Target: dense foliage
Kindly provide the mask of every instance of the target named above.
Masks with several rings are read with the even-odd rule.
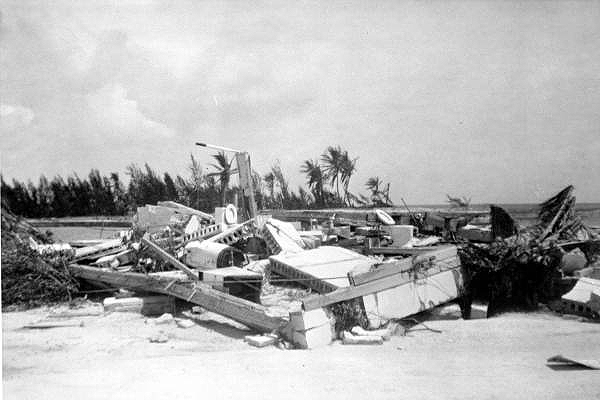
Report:
[[[96,169],[92,169],[87,177],[82,178],[75,174],[66,177],[56,176],[50,180],[43,174],[35,185],[31,180],[25,183],[14,179],[9,183],[1,178],[1,192],[3,200],[15,214],[31,218],[100,215],[123,215],[134,212],[137,207],[162,201],[172,200],[203,211],[212,212],[216,206],[232,202],[239,191],[230,185],[230,177],[238,171],[224,152],[213,155],[215,162],[208,166],[208,171],[204,172],[202,167],[192,155],[186,176],[158,173],[147,164],[142,167],[132,164],[125,170],[129,181],[125,184],[116,171],[104,176]],[[303,161],[299,171],[306,174],[308,190],[300,186],[297,192],[290,188],[287,179],[278,162],[274,163],[269,172],[263,175],[253,171],[253,180],[257,205],[261,209],[285,208],[292,209],[379,205],[391,205],[389,194],[389,184],[385,184],[377,177],[370,178],[366,185],[370,197],[362,195],[357,196],[349,192],[349,183],[356,170],[357,158],[352,159],[347,152],[340,147],[329,146],[319,159]]]
[[[19,243],[15,248],[2,248],[2,307],[13,305],[23,306],[27,308],[55,302],[72,300],[72,296],[78,293],[78,283],[70,274],[67,268],[67,260],[60,257],[44,258],[24,243]]]

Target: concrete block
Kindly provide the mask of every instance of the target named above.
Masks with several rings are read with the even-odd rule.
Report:
[[[158,315],[166,313],[173,313],[175,310],[175,299],[169,296],[159,296],[130,297],[122,298],[111,297],[104,299],[103,305],[106,312],[137,312],[147,316]]]
[[[140,298],[143,300],[143,306],[141,310],[141,313],[146,316],[152,316],[161,315],[167,313],[175,314],[175,298],[170,296],[158,295],[156,296],[145,296]]]
[[[291,320],[294,330],[298,330],[303,331],[312,328],[321,326],[325,324],[329,324],[330,320],[325,310],[321,308],[309,311],[299,311],[291,312],[290,315]]]
[[[379,336],[359,336],[355,335],[345,330],[342,334],[342,343],[346,345],[372,345],[376,344],[379,345],[383,344],[383,338]]]
[[[114,297],[110,297],[103,300],[104,312],[141,312],[143,305],[143,300],[138,297],[120,298],[118,299]]]
[[[384,340],[389,340],[391,336],[391,333],[389,329],[366,330],[359,326],[356,326],[351,329],[351,333],[354,335],[359,336],[373,336],[382,338]]]
[[[169,324],[173,322],[174,320],[173,315],[169,313],[166,313],[153,320],[154,324],[158,325],[165,324]]]
[[[245,336],[244,340],[249,344],[256,347],[264,347],[275,344],[279,338],[275,335],[269,335],[251,335]]]
[[[196,325],[194,322],[188,319],[186,319],[176,318],[175,321],[178,327],[185,329],[191,328],[192,327]]]
[[[323,325],[309,329],[305,331],[294,331],[293,334],[292,341],[298,348],[305,349],[311,349],[321,347],[329,344],[332,342],[334,334],[333,327],[328,323]]]
[[[392,237],[394,247],[400,247],[412,241],[416,228],[412,225],[384,225],[380,228]]]
[[[327,313],[324,309],[317,309],[306,312],[300,311],[290,313],[290,324],[292,329],[291,338],[292,342],[299,348],[308,349],[319,347],[330,344],[334,337],[333,322],[329,317]]]

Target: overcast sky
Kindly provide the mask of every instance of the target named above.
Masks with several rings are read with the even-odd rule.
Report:
[[[328,145],[340,144],[359,160],[351,189],[364,192],[365,179],[376,175],[391,183],[392,199],[399,203],[402,196],[410,203],[443,203],[446,193],[471,196],[475,203],[539,202],[570,183],[575,184],[579,201],[600,201],[600,2],[520,1],[421,1],[233,2],[169,1],[148,2],[26,1],[1,1],[0,66],[1,170],[5,178],[38,179],[40,174],[86,174],[92,168],[123,173],[127,164],[147,162],[160,171],[185,174],[191,151],[209,168],[210,153],[192,145],[197,140],[250,151],[255,169],[264,174],[277,158],[294,186],[305,182],[298,169],[303,159],[316,158]]]

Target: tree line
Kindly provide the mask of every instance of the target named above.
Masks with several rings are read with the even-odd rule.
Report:
[[[102,176],[98,169],[92,169],[86,178],[73,174],[65,178],[58,175],[50,180],[43,174],[35,185],[32,181],[22,182],[15,179],[8,183],[0,176],[2,201],[16,214],[31,218],[101,215],[121,215],[132,214],[138,206],[170,200],[207,212],[213,212],[215,207],[236,201],[240,189],[231,183],[231,177],[238,172],[233,165],[234,159],[222,152],[212,155],[214,161],[205,173],[199,162],[191,154],[186,176],[177,175],[173,176],[167,172],[160,174],[146,163],[143,167],[133,164],[129,165],[125,172],[129,179],[125,184],[117,172],[112,172],[107,176]],[[357,158],[351,158],[347,151],[338,146],[329,146],[318,158],[303,161],[299,171],[306,175],[307,188],[300,186],[296,191],[289,187],[289,182],[277,161],[264,176],[252,170],[252,177],[258,209],[308,209],[337,207],[384,206],[393,204],[389,196],[390,183],[385,184],[379,177],[369,178],[365,185],[368,195],[354,194],[349,191],[350,180],[356,171]]]

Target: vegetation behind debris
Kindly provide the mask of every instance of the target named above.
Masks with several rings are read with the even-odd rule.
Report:
[[[1,178],[1,193],[8,206],[15,214],[31,218],[100,215],[123,215],[134,212],[138,206],[172,200],[205,212],[213,212],[215,207],[232,202],[238,189],[230,186],[230,177],[237,171],[224,153],[218,153],[213,156],[215,162],[209,165],[207,172],[191,154],[187,175],[172,175],[167,172],[160,174],[146,163],[142,168],[133,163],[127,167],[128,184],[124,183],[116,171],[104,176],[96,169],[92,169],[87,177],[79,177],[76,173],[65,178],[58,175],[51,179],[42,174],[35,185],[31,180],[26,183],[14,179],[9,183]],[[307,188],[299,187],[297,192],[290,188],[288,181],[278,162],[274,163],[269,172],[263,175],[253,170],[253,180],[257,207],[265,209],[301,209],[373,205],[378,206],[393,205],[389,196],[390,184],[384,182],[378,177],[371,177],[365,184],[369,195],[354,194],[349,191],[350,180],[356,171],[357,158],[353,158],[339,146],[330,146],[316,160],[305,160],[298,170],[307,176]]]

